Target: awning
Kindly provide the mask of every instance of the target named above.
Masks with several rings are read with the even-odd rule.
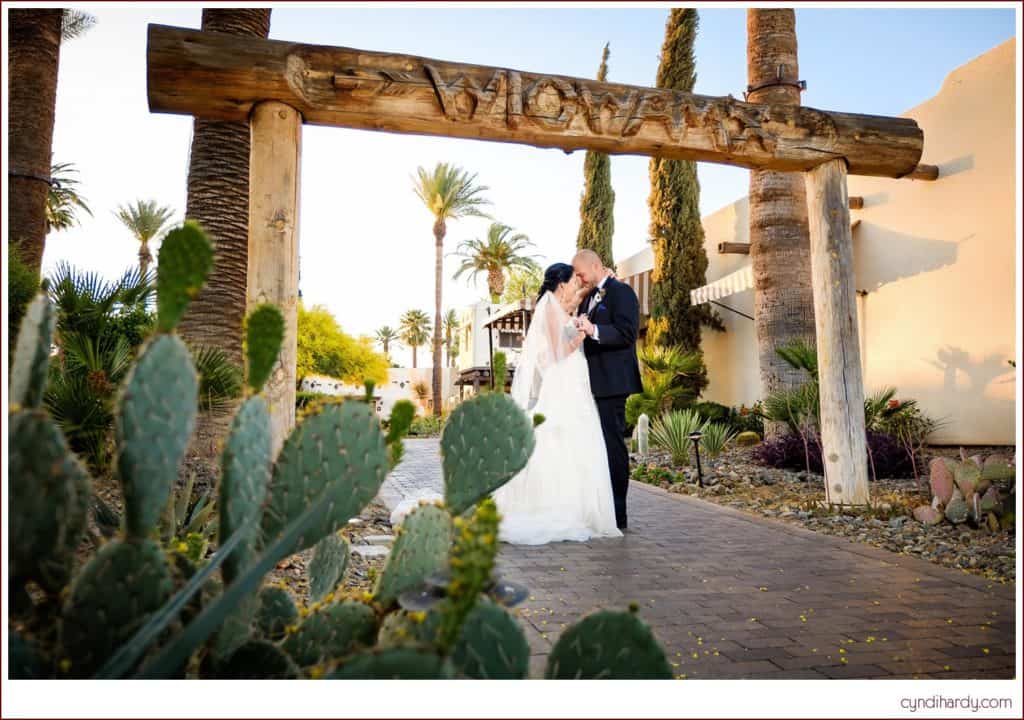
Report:
[[[749,265],[704,286],[691,291],[690,295],[691,305],[699,305],[712,301],[716,301],[734,294],[754,288],[752,269]]]
[[[514,332],[525,333],[528,328],[534,309],[533,300],[525,299],[499,307],[482,326],[505,332]]]

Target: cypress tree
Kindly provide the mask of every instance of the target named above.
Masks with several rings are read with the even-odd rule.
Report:
[[[647,332],[647,341],[664,346],[678,345],[692,352],[700,349],[701,325],[723,330],[721,320],[707,305],[695,306],[690,305],[690,291],[705,284],[708,261],[704,246],[704,237],[699,208],[699,186],[695,162],[650,158],[651,191],[648,202],[651,214],[650,235],[654,256],[651,297],[652,317]],[[698,26],[698,12],[694,9],[672,9],[669,14],[656,82],[657,87],[692,93],[696,80],[695,60],[693,48]]]
[[[577,249],[590,249],[598,253],[606,267],[613,268],[612,240],[614,232],[614,192],[611,185],[610,168],[610,157],[606,154],[591,151],[587,151],[584,164],[584,176],[585,184],[581,199],[580,210],[581,219],[577,241]],[[607,62],[610,52],[607,43],[603,50],[602,59],[596,79],[602,82],[606,80],[608,66]]]

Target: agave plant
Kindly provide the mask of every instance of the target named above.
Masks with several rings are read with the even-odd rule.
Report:
[[[717,423],[708,423],[701,429],[702,435],[700,442],[701,449],[710,457],[716,457],[722,453],[731,440],[735,437],[736,433],[726,425]]]
[[[643,348],[638,352],[643,378],[643,391],[627,399],[626,415],[627,425],[635,425],[640,415],[645,414],[652,418],[693,399],[693,392],[683,381],[703,372],[704,366],[700,352],[687,351],[677,346],[653,346]]]
[[[679,465],[689,465],[690,459],[689,454],[692,441],[689,436],[693,433],[704,429],[699,414],[694,410],[688,409],[679,411],[670,411],[659,417],[652,425],[650,431],[650,441],[656,446],[668,451],[674,464]]]

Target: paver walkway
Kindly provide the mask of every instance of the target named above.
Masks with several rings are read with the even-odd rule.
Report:
[[[532,674],[538,676],[561,629],[594,608],[624,608],[635,601],[680,674],[690,678],[1014,678],[1015,625],[1014,587],[843,539],[817,533],[634,482],[629,493],[631,532],[623,538],[532,547],[501,545],[499,573],[532,589],[530,600],[519,607],[532,649]],[[388,503],[420,487],[442,488],[437,440],[409,440],[405,459],[386,484],[381,496]]]

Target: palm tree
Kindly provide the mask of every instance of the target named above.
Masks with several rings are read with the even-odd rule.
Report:
[[[8,64],[9,120],[8,137],[9,157],[8,200],[9,216],[8,233],[9,241],[17,246],[21,258],[27,267],[38,276],[41,265],[47,229],[46,214],[51,158],[63,9],[9,9],[9,41]]]
[[[468,173],[458,167],[439,162],[431,172],[420,166],[413,181],[414,191],[434,217],[433,232],[435,240],[435,309],[433,347],[433,369],[432,376],[434,415],[441,416],[441,357],[443,257],[443,243],[449,221],[471,216],[486,216],[481,208],[491,203],[483,195],[489,188],[477,184],[476,175]]]
[[[400,339],[399,332],[387,325],[378,329],[375,334],[376,340],[382,347],[383,353],[390,359],[389,351],[392,346],[397,346]]]
[[[444,340],[448,367],[454,367],[454,351],[457,340],[457,333],[460,328],[460,323],[455,309],[449,309],[446,313],[443,319],[444,335]]]
[[[118,218],[132,233],[141,245],[138,252],[140,273],[145,276],[153,259],[149,246],[149,242],[161,235],[173,214],[173,210],[168,206],[159,206],[156,200],[143,201],[138,199],[134,204],[119,206],[115,214]]]
[[[29,270],[38,276],[48,230],[47,200],[51,184],[50,176],[60,48],[62,40],[70,40],[86,32],[95,22],[95,18],[83,12],[56,8],[39,9],[19,8],[9,11],[8,91],[9,107],[8,237]]]
[[[403,343],[412,350],[412,367],[417,368],[417,348],[429,342],[432,330],[430,318],[426,312],[419,310],[409,310],[402,317],[400,323],[400,338]]]
[[[806,381],[803,373],[787,364],[777,351],[798,341],[814,343],[815,327],[809,256],[809,232],[804,181],[801,174],[751,170],[749,199],[750,251],[755,293],[755,331],[757,337],[762,397],[796,389]],[[747,9],[748,47],[748,84],[755,89],[746,97],[749,102],[796,105],[800,104],[800,92],[796,84],[799,77],[794,9]],[[765,430],[769,436],[777,434],[783,427],[772,422]]]
[[[77,211],[81,210],[92,216],[92,213],[85,200],[78,192],[79,181],[73,176],[78,172],[72,163],[59,163],[53,165],[50,172],[51,184],[48,194],[46,210],[48,231],[59,231],[68,229],[80,224]]]
[[[250,132],[248,121],[231,122],[194,118],[189,157],[185,217],[198,222],[211,237],[216,249],[214,266],[206,284],[192,301],[178,325],[178,332],[189,344],[220,348],[233,364],[243,366],[243,328],[247,304]],[[265,8],[206,8],[202,9],[201,26],[202,31],[256,38],[268,38],[272,9]],[[201,477],[216,477],[220,467],[220,443],[229,430],[232,414],[204,413],[199,414],[189,456]]]
[[[513,270],[533,270],[539,267],[531,257],[523,254],[524,249],[533,245],[525,234],[516,232],[510,226],[494,221],[489,227],[486,240],[475,239],[463,241],[459,246],[456,254],[464,258],[453,279],[458,279],[463,273],[470,272],[473,279],[481,272],[487,273],[487,283],[492,303],[498,303],[505,289],[505,272]]]

